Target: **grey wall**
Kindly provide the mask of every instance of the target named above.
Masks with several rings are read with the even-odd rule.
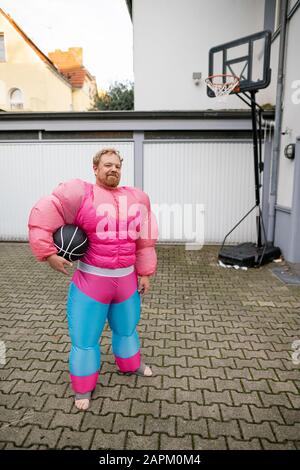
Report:
[[[300,263],[300,137],[297,138],[296,145],[296,151],[294,165],[294,175],[293,188],[292,207],[288,209],[278,205],[276,207],[275,236],[275,245],[281,248],[283,256],[288,262],[295,263]]]

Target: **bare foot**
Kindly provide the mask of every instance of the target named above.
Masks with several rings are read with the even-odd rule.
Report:
[[[148,366],[146,366],[144,371],[144,375],[147,376],[152,376],[153,374],[153,373],[150,367]]]
[[[85,410],[89,407],[89,403],[91,398],[91,393],[93,392],[87,392],[83,394],[77,393],[75,395],[75,405],[78,409]]]
[[[88,409],[89,405],[89,399],[85,399],[87,398],[83,399],[75,399],[75,406],[79,409],[85,410]]]

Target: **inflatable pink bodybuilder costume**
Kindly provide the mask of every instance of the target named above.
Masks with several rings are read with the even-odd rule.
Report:
[[[155,274],[157,263],[155,244],[157,237],[157,226],[155,216],[151,213],[149,198],[142,190],[126,186],[109,189],[77,179],[73,179],[58,186],[50,195],[39,200],[31,211],[28,225],[30,246],[38,261],[45,261],[47,257],[58,252],[53,242],[53,233],[64,224],[73,224],[83,229],[88,236],[89,244],[88,250],[79,261],[70,283],[67,302],[67,315],[71,346],[69,359],[70,375],[73,391],[82,394],[94,390],[100,369],[100,353],[99,340],[107,318],[112,332],[112,348],[116,363],[121,372],[132,372],[139,368],[141,359],[139,338],[136,329],[140,316],[140,295],[138,291],[138,276]]]

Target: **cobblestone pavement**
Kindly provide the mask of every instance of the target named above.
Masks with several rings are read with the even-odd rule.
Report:
[[[199,251],[186,251],[180,246],[158,246],[158,273],[152,281],[152,291],[143,300],[142,314],[138,329],[144,358],[153,368],[154,377],[125,376],[118,373],[111,350],[111,330],[106,326],[101,339],[101,371],[90,409],[86,412],[78,411],[73,404],[73,393],[69,383],[68,358],[70,347],[65,309],[66,296],[70,277],[53,271],[46,263],[37,263],[26,243],[0,243],[0,303],[1,339],[6,345],[6,364],[0,364],[1,387],[0,398],[0,448],[5,449],[21,448],[32,449],[154,449],[158,450],[243,449],[300,449],[300,367],[297,363],[297,352],[292,349],[293,341],[300,339],[300,287],[283,285],[270,271],[277,263],[246,271],[220,268],[217,264],[218,246],[207,246]]]

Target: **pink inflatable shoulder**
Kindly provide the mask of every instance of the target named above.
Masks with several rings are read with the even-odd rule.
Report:
[[[61,225],[73,223],[85,192],[85,182],[79,179],[73,179],[59,184],[50,195],[42,198],[37,202],[31,210],[28,221],[29,239],[30,248],[35,256],[39,261],[45,261],[48,256],[58,252],[53,243],[53,232],[57,230]]]
[[[157,257],[155,249],[155,245],[158,238],[158,228],[156,218],[152,211],[149,197],[145,192],[138,188],[134,188],[135,195],[142,208],[142,221],[140,235],[136,242],[136,261],[135,265],[138,276],[149,276],[154,274],[157,268]]]

